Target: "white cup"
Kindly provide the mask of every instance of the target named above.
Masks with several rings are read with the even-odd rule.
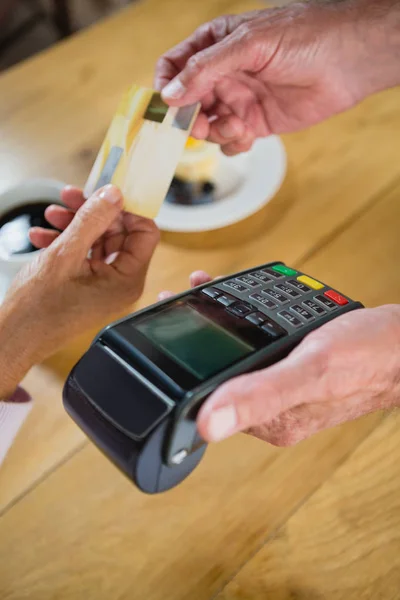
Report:
[[[11,210],[25,204],[34,203],[40,201],[61,204],[60,198],[60,194],[65,184],[57,180],[45,179],[31,179],[23,182],[15,187],[7,190],[0,195],[0,217]],[[0,304],[12,281],[21,268],[35,258],[39,251],[15,255],[7,256],[0,254]]]

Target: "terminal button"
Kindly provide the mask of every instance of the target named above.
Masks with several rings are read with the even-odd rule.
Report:
[[[305,284],[315,290],[319,290],[323,288],[324,286],[323,284],[310,277],[306,275],[302,275],[298,277],[297,278],[298,281]]]
[[[258,281],[257,281],[251,277],[247,276],[241,276],[237,278],[238,281],[252,288],[257,287],[262,284]]]
[[[308,293],[311,289],[311,288],[300,282],[295,279],[290,279],[292,280],[288,280],[287,283],[294,287],[298,290],[303,293]]]
[[[282,292],[283,292],[293,298],[298,298],[300,297],[300,293],[289,286],[284,284],[278,284],[274,286],[276,287],[275,288]]]
[[[276,272],[280,273],[283,275],[289,276],[293,276],[297,274],[297,271],[284,265],[280,264],[276,265],[275,265],[271,268]]]
[[[218,302],[222,304],[226,307],[228,307],[237,302],[237,298],[235,298],[227,294],[222,294],[216,298]]]
[[[267,272],[263,270],[259,270],[252,273],[251,275],[261,281],[266,283],[271,281],[271,278]]]
[[[332,300],[337,304],[341,306],[348,304],[348,300],[345,297],[338,293],[333,290],[328,290],[323,294],[327,297]]]
[[[277,305],[268,298],[262,296],[258,293],[255,293],[250,296],[250,299],[255,300],[255,301],[260,303],[266,307],[270,309],[274,309]]]
[[[248,291],[248,287],[236,281],[229,281],[223,284],[226,287],[228,287],[238,292],[244,292]]]
[[[227,310],[236,316],[240,317],[244,317],[253,311],[253,307],[251,305],[244,302],[235,302],[237,303],[230,305]]]
[[[324,308],[323,307],[312,300],[304,300],[303,304],[319,315],[324,315],[326,312]]]
[[[296,327],[303,325],[302,321],[296,316],[286,310],[284,310],[279,313],[278,314],[289,323],[293,326]]]
[[[272,278],[277,279],[283,278],[283,274],[277,271],[270,268],[269,269],[265,269],[265,273],[266,271]]]
[[[333,310],[337,308],[337,304],[328,298],[323,295],[318,295],[313,298],[322,304],[327,308],[330,310]]]
[[[261,327],[261,330],[266,333],[271,337],[275,339],[277,339],[286,335],[286,331],[270,319],[267,318]]]
[[[289,299],[283,294],[274,290],[270,289],[264,289],[266,290],[262,290],[262,293],[269,296],[278,303],[283,304],[289,301]]]
[[[209,287],[202,290],[202,293],[207,296],[214,299],[221,295],[221,292],[215,288],[211,287]]]
[[[246,315],[246,320],[257,326],[261,326],[267,319],[267,318],[263,313],[257,312],[255,312],[251,314],[247,316]]]
[[[308,311],[308,310],[301,306],[296,304],[296,305],[291,306],[291,310],[301,317],[306,321],[310,321],[314,320],[314,317],[311,312]]]

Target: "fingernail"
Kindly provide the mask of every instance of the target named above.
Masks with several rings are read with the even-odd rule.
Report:
[[[164,88],[161,93],[163,98],[179,99],[179,98],[183,97],[186,92],[186,88],[177,77],[169,83]]]
[[[213,411],[210,416],[207,430],[210,441],[220,441],[233,434],[236,430],[238,422],[236,410],[233,405],[228,405]]]
[[[121,201],[121,195],[120,191],[116,187],[111,184],[107,184],[109,185],[104,186],[99,194],[99,198],[100,198],[110,203],[115,205],[120,203]]]

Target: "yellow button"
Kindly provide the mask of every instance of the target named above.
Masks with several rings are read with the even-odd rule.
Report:
[[[323,288],[324,286],[323,284],[315,280],[308,276],[304,275],[297,277],[297,280],[312,288],[312,289],[319,290]]]

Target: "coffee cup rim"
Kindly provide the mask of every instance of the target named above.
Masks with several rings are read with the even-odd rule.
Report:
[[[4,190],[0,195],[0,216],[12,208],[12,204],[7,204],[3,211],[4,201],[11,197],[16,196],[15,207],[20,203],[33,203],[41,198],[41,196],[47,192],[56,192],[60,194],[62,190],[66,185],[64,182],[54,179],[48,178],[34,178],[25,180],[17,184]],[[25,264],[28,259],[31,260],[42,251],[39,249],[35,251],[6,257],[0,254],[0,263]],[[56,198],[53,202],[57,203]]]

